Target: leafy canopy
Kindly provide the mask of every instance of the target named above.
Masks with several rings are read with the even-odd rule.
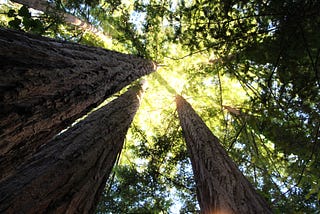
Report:
[[[71,13],[91,23],[112,37],[112,41],[106,41],[87,32],[83,32],[67,25],[58,15],[43,13],[31,13],[29,8],[7,2],[0,7],[1,12],[0,21],[1,25],[66,40],[103,47],[152,59],[158,63],[158,72],[145,77],[149,85],[128,135],[125,146],[117,165],[114,169],[114,174],[108,182],[97,212],[106,213],[196,213],[199,208],[196,201],[195,188],[190,163],[175,110],[174,94],[183,94],[217,137],[241,170],[271,205],[275,213],[315,213],[320,209],[319,156],[320,99],[319,95],[320,15],[320,2],[308,0],[247,0],[243,1],[223,0],[171,0],[91,1],[73,0],[71,1],[56,1],[57,10]]]

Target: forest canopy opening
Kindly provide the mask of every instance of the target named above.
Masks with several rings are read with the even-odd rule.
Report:
[[[53,48],[43,53],[53,57],[62,50],[62,60],[47,61],[48,67],[69,71],[51,79],[61,78],[66,84],[59,83],[43,94],[43,98],[52,92],[62,91],[56,99],[69,95],[79,95],[79,103],[71,103],[67,115],[73,110],[87,105],[81,113],[77,112],[68,120],[61,116],[55,116],[69,124],[91,110],[108,97],[115,100],[131,86],[138,83],[129,78],[121,77],[122,85],[103,89],[99,86],[112,85],[107,80],[95,82],[97,76],[103,75],[110,71],[135,71],[147,69],[149,74],[143,77],[148,83],[141,104],[126,136],[124,147],[103,192],[96,213],[195,213],[200,211],[196,196],[196,186],[176,107],[175,96],[182,95],[202,119],[241,171],[264,199],[268,202],[275,213],[316,213],[320,209],[319,156],[320,124],[320,80],[319,75],[320,39],[320,1],[271,0],[243,1],[216,0],[212,1],[202,0],[191,1],[173,0],[88,1],[84,0],[58,1],[35,0],[29,1],[16,1],[0,0],[0,26],[56,39],[62,42],[85,45],[89,49],[97,47],[100,52],[93,56],[83,52],[76,64],[65,48]],[[126,60],[127,55],[123,55],[127,64],[109,62],[101,48],[137,56]],[[49,6],[39,14],[30,8],[31,3],[44,3]],[[84,85],[75,84],[73,93],[69,93],[67,74]],[[5,75],[1,75],[0,89],[4,91],[11,87]],[[144,63],[149,60],[157,64],[157,72],[151,72]],[[76,75],[68,72],[80,65],[88,69]],[[10,58],[12,47],[1,54],[2,59]],[[11,63],[5,59],[0,64],[3,68]],[[22,111],[21,105],[16,108],[23,115],[31,111]],[[17,60],[24,58],[16,53],[11,53]],[[20,135],[15,132],[11,139],[17,139]],[[75,25],[72,20],[80,21],[81,26]],[[65,110],[67,104],[57,107]],[[78,45],[73,50],[81,52]],[[27,88],[24,93],[34,93]],[[95,64],[91,60],[102,60]],[[23,143],[25,133],[20,136]],[[41,102],[36,98],[33,103]],[[133,79],[141,78],[140,74]],[[49,111],[42,116],[49,115]]]

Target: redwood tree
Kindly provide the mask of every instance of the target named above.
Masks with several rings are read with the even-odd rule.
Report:
[[[58,136],[42,147],[11,176],[0,182],[0,213],[92,213],[95,209],[96,204],[107,179],[116,160],[121,151],[126,133],[139,106],[140,96],[141,90],[137,87],[133,87],[125,93],[104,107],[92,113],[85,119]]]
[[[243,175],[221,145],[218,140],[184,98],[180,96],[176,96],[176,103],[180,121],[190,157],[191,161],[197,188],[197,195],[202,213],[271,213],[270,209],[263,198],[256,192],[251,184]]]
[[[111,95],[138,78],[155,70],[154,62],[133,56],[99,48],[86,46],[68,42],[63,42],[47,38],[6,29],[0,29],[0,147],[0,180],[8,175],[7,166],[11,163],[18,164],[22,157],[33,152],[42,144],[67,127],[76,119],[80,117]]]

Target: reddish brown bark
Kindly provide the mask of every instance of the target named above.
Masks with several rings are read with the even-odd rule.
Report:
[[[189,103],[181,96],[176,96],[176,102],[180,121],[190,157],[197,187],[197,195],[202,213],[208,214],[219,213],[227,214],[232,213],[244,213],[248,214],[253,213],[272,213],[264,199],[256,192],[250,182],[246,179],[220,144],[218,139],[213,135],[209,129],[193,109]]]
[[[144,59],[99,48],[85,46],[68,42],[61,42],[51,39],[0,28],[0,139],[0,180],[10,174],[10,169],[15,168],[12,164],[18,165],[20,160],[24,161],[22,157],[31,154],[41,145],[67,127],[74,121],[85,114],[111,95],[138,78],[155,70],[153,62]]]
[[[126,133],[139,106],[139,88],[135,87],[130,89],[124,94],[104,107],[92,113],[82,121],[46,144],[18,169],[16,173],[0,182],[0,213],[93,213],[98,200],[117,157],[121,151]]]

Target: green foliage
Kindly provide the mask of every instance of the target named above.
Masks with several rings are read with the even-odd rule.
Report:
[[[319,76],[318,72],[319,44],[319,3],[315,1],[285,1],[281,2],[247,1],[238,3],[230,1],[199,1],[188,3],[181,0],[173,10],[168,3],[166,13],[162,13],[157,2],[151,2],[146,5],[139,2],[137,9],[147,13],[147,20],[152,20],[157,27],[156,19],[170,21],[171,31],[166,28],[166,32],[174,32],[163,37],[173,43],[180,43],[192,53],[201,53],[213,56],[212,65],[205,64],[199,64],[194,67],[190,66],[183,71],[188,75],[182,92],[187,96],[192,97],[192,104],[216,135],[220,137],[230,154],[247,176],[270,202],[276,212],[282,212],[284,207],[291,212],[300,212],[305,209],[312,213],[318,209],[319,175],[317,168],[319,161],[318,153],[319,149]],[[239,101],[240,95],[235,99],[228,100],[228,96],[238,90],[227,90],[221,86],[221,77],[236,78],[246,92],[247,100]],[[222,106],[227,104],[239,108],[244,115],[240,117],[229,112],[220,113]],[[212,91],[207,83],[208,78],[212,84]],[[145,33],[150,33],[148,24]],[[157,48],[152,48],[158,53]],[[165,57],[169,53],[163,53]]]
[[[116,167],[115,171],[117,178],[110,188],[108,194],[104,193],[103,200],[99,205],[97,211],[99,213],[106,213],[106,210],[112,210],[113,213],[167,213],[168,209],[172,202],[164,192],[164,187],[159,185],[155,180],[157,179],[153,172],[148,173],[144,173],[138,172],[134,167],[127,166]]]
[[[51,32],[55,32],[56,35],[57,26],[62,22],[58,17],[51,14],[31,13],[28,7],[24,6],[13,5],[9,4],[10,5],[1,5],[1,20],[3,20],[1,23],[2,26],[9,27],[17,30],[21,30],[32,33],[42,35],[50,35]]]
[[[51,14],[34,17],[26,7],[18,8],[11,6],[0,8],[7,16],[1,16],[1,24],[17,29],[48,35],[52,37],[103,47],[152,59],[160,65],[157,74],[148,75],[149,87],[142,102],[133,126],[128,133],[126,146],[118,166],[114,169],[115,177],[109,181],[97,212],[124,213],[169,213],[175,205],[181,213],[196,213],[198,209],[190,164],[175,111],[174,97],[175,93],[183,94],[217,137],[241,170],[273,207],[275,213],[317,213],[319,209],[320,187],[319,134],[320,120],[319,72],[320,42],[320,1],[298,0],[270,1],[260,0],[232,1],[228,0],[162,1],[153,0],[147,1],[136,0],[128,1],[97,1],[73,0],[71,1],[57,1],[58,8],[73,14],[95,25],[112,37],[112,42],[108,43],[95,35],[78,31],[60,22]],[[240,114],[235,114],[231,109],[237,110]]]
[[[195,186],[190,169],[190,164],[186,155],[186,149],[181,139],[181,131],[178,127],[178,122],[176,119],[174,123],[163,135],[155,136],[148,136],[138,127],[134,125],[131,129],[132,141],[134,141],[134,145],[128,145],[127,152],[131,153],[123,155],[120,165],[114,168],[115,175],[114,180],[110,180],[107,186],[107,191],[104,193],[103,198],[99,204],[97,212],[113,211],[111,213],[171,213],[170,209],[173,203],[173,199],[177,193],[180,199],[182,214],[187,210],[192,213],[196,212]]]
[[[36,19],[31,16],[31,14],[26,6],[22,6],[19,10],[10,9],[7,13],[8,18],[13,18],[8,23],[9,27],[14,28],[12,29],[22,30],[22,29],[26,31],[31,32],[38,34],[43,34],[45,30],[45,26],[43,22],[39,19]]]

